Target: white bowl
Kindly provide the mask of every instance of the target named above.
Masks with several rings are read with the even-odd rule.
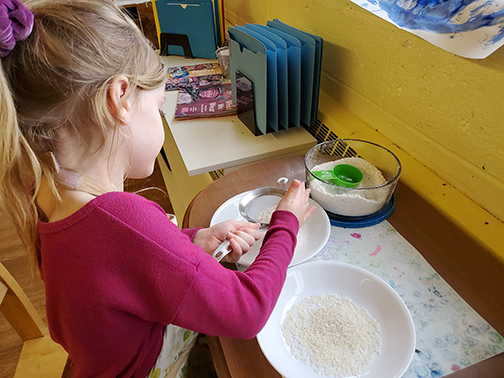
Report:
[[[274,310],[266,324],[257,337],[260,346],[265,356],[274,368],[283,376],[287,378],[315,378],[326,377],[317,373],[314,368],[294,358],[290,352],[282,334],[281,325],[284,318],[289,310],[304,299],[313,295],[326,294],[333,294],[350,299],[358,306],[368,311],[371,316],[379,323],[381,331],[381,342],[380,353],[373,358],[370,363],[359,376],[351,378],[400,378],[407,369],[414,354],[416,338],[414,324],[408,309],[397,293],[383,280],[366,270],[346,263],[325,261],[304,263],[288,269],[286,281]]]

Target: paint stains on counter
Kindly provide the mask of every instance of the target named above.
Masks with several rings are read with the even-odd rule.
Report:
[[[374,251],[370,253],[369,252],[369,256],[374,256],[378,255],[378,254],[381,250],[381,246],[378,245]]]
[[[361,267],[375,274],[389,284],[403,300],[411,313],[415,326],[417,352],[414,356],[410,366],[402,378],[423,378],[442,377],[476,363],[491,356],[504,352],[504,338],[471,308],[439,275],[428,263],[419,252],[404,239],[388,222],[384,222],[364,229],[350,229],[331,227],[331,234],[325,247],[309,261],[338,261]]]

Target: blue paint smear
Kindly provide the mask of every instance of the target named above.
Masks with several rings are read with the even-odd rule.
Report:
[[[392,288],[395,289],[396,289],[396,286],[394,280],[390,279],[389,278],[389,283]]]
[[[488,12],[488,5],[494,3],[490,0],[483,5],[475,8],[471,11],[470,16],[466,22],[457,24],[450,21],[454,16],[463,11],[476,1],[474,0],[396,0],[390,1],[382,0],[378,0],[379,7],[387,13],[390,19],[400,27],[416,30],[422,30],[445,34],[450,34],[471,31],[484,27],[500,25],[500,31],[486,43],[495,43],[504,38],[504,10],[500,10],[492,13]],[[374,4],[375,0],[369,1]]]

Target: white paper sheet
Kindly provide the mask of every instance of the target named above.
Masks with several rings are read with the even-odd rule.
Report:
[[[447,51],[466,58],[479,59],[485,58],[504,44],[504,0],[369,0],[351,0],[356,4],[400,28],[414,34]]]

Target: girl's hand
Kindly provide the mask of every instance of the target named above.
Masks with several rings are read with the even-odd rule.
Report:
[[[290,185],[286,193],[280,201],[277,207],[277,210],[284,210],[292,212],[298,219],[299,223],[299,229],[317,208],[313,206],[308,209],[308,202],[310,193],[310,189],[305,189],[305,184],[297,180],[293,180]]]
[[[232,251],[220,261],[233,263],[238,261],[244,253],[248,252],[253,243],[260,238],[261,234],[258,230],[261,223],[251,223],[232,220],[228,221],[222,222],[208,228],[199,230],[193,239],[193,243],[201,246],[206,253],[212,254],[215,250],[225,239],[229,240]]]

